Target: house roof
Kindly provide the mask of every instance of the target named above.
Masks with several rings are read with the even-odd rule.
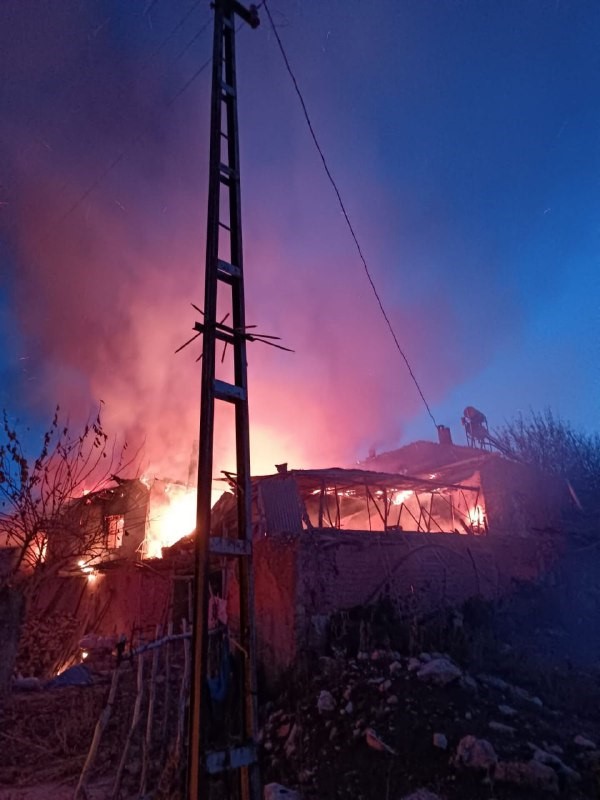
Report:
[[[368,458],[359,465],[365,470],[382,470],[402,474],[408,474],[421,477],[431,476],[431,480],[438,480],[444,483],[459,483],[469,478],[485,464],[499,459],[506,461],[500,454],[479,449],[456,445],[449,445],[426,441],[418,441],[398,449]]]

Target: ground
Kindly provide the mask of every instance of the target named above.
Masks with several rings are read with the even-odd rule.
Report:
[[[500,761],[530,762],[536,749],[560,758],[567,770],[554,770],[561,797],[577,799],[600,797],[597,769],[600,765],[600,750],[585,749],[573,742],[578,735],[600,742],[600,720],[597,699],[577,713],[548,705],[531,693],[490,676],[472,677],[463,675],[440,687],[418,677],[417,661],[394,654],[377,651],[360,659],[321,659],[319,673],[302,687],[289,688],[267,711],[263,734],[264,779],[299,788],[306,800],[398,798],[424,787],[448,800],[500,800],[549,797],[548,792],[495,782],[493,769],[478,770],[453,763],[459,741],[469,735],[490,741]],[[392,752],[379,751],[369,744],[373,731]],[[443,734],[448,743],[447,750],[434,746],[434,734]],[[317,708],[322,697],[331,708]],[[423,664],[432,654],[423,654]],[[568,773],[568,767],[580,774]]]

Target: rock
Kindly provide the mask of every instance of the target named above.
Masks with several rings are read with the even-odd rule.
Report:
[[[401,800],[442,800],[439,795],[435,794],[429,790],[420,788],[410,794],[402,797]]]
[[[398,697],[395,695],[390,695],[387,699],[386,701],[388,705],[397,705],[398,703]]]
[[[539,697],[533,696],[526,690],[520,687],[510,687],[513,695],[525,701],[533,704],[540,708],[543,707],[543,702]]]
[[[488,727],[496,732],[500,733],[509,734],[511,735],[516,733],[516,728],[499,722],[493,721],[489,721]]]
[[[471,735],[467,735],[461,739],[458,745],[454,761],[456,765],[471,769],[483,771],[488,770],[498,762],[497,756],[491,743],[484,739],[479,739]]]
[[[331,677],[336,675],[340,671],[340,667],[338,662],[333,658],[326,656],[321,656],[319,659],[319,664],[320,670],[323,675]]]
[[[596,745],[593,741],[586,737],[582,735],[576,735],[573,740],[573,743],[577,746],[587,750],[597,750]]]
[[[408,663],[408,667],[407,668],[409,672],[414,672],[421,669],[423,663],[416,658],[410,658]]]
[[[365,730],[365,739],[368,746],[373,749],[382,752],[386,752],[392,755],[397,755],[397,752],[383,741],[372,727]]]
[[[421,662],[426,663],[430,662],[432,660],[432,656],[429,653],[425,652],[421,652],[418,657]]]
[[[352,714],[354,710],[354,706],[352,702],[350,701],[349,701],[344,708],[344,712],[348,715]]]
[[[279,738],[284,738],[288,737],[291,729],[291,725],[289,722],[283,724],[279,726],[276,732],[276,736]]]
[[[479,674],[477,677],[479,681],[488,687],[497,689],[501,691],[506,691],[511,688],[509,684],[505,681],[499,677],[486,674]]]
[[[556,755],[548,752],[540,748],[536,748],[533,755],[533,760],[537,762],[553,768],[560,774],[570,783],[578,783],[581,779],[580,774],[568,766]]]
[[[458,667],[446,658],[433,659],[422,666],[417,673],[417,678],[426,683],[430,683],[439,686],[446,686],[461,677],[462,673]]]
[[[533,760],[529,762],[499,762],[495,767],[494,778],[497,782],[508,783],[521,787],[545,791],[555,795],[559,794],[558,776],[552,768],[537,761]]]
[[[396,675],[402,671],[402,666],[400,662],[396,660],[392,662],[389,666],[389,672],[391,676],[395,676]]]
[[[322,690],[319,695],[317,702],[317,708],[320,714],[327,712],[334,711],[336,707],[335,701],[331,693],[326,690]]]
[[[433,733],[433,746],[442,750],[446,750],[448,746],[448,741],[446,736],[442,733]]]
[[[301,795],[296,791],[277,783],[269,783],[264,788],[264,800],[301,800]]]
[[[504,704],[500,704],[497,709],[504,715],[510,717],[517,715],[517,710],[508,705]]]
[[[478,685],[475,679],[471,676],[467,675],[463,675],[460,679],[460,686],[464,689],[470,691],[474,691],[474,692],[478,691]]]
[[[288,737],[285,743],[284,748],[285,755],[289,759],[293,758],[296,752],[297,746],[302,734],[301,728],[298,724],[294,723],[291,729]]]
[[[383,659],[389,657],[389,653],[388,651],[380,650],[374,650],[371,655],[371,660],[374,661],[378,661]]]
[[[391,688],[392,684],[391,680],[387,679],[389,680],[385,680],[379,684],[378,688],[381,693],[385,693],[386,692]]]

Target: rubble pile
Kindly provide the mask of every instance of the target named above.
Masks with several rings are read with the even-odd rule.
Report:
[[[590,700],[590,713],[586,718],[549,706],[529,691],[492,674],[468,674],[445,653],[423,653],[412,659],[393,651],[375,650],[353,658],[321,657],[313,676],[300,683],[289,682],[284,692],[264,708],[261,744],[265,783],[283,788],[304,800],[399,798],[406,800],[446,800],[566,797],[575,800],[600,796],[600,718],[597,701]]]

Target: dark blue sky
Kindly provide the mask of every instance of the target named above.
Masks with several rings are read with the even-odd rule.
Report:
[[[493,427],[520,412],[549,406],[579,427],[598,431],[600,311],[600,3],[560,0],[507,2],[400,0],[270,0],[272,12],[385,304],[437,418],[463,440],[459,419],[465,404],[481,407]],[[201,299],[205,218],[209,70],[205,70],[174,103],[170,101],[211,53],[208,2],[40,2],[8,0],[0,8],[2,87],[0,94],[0,223],[2,231],[0,309],[0,401],[13,412],[36,419],[49,415],[56,402],[78,415],[102,398],[112,428],[149,441],[150,461],[162,469],[181,470],[196,430],[198,387],[193,355],[173,357],[174,345],[184,341],[193,322],[188,301]],[[257,469],[280,459],[319,466],[361,457],[372,444],[381,449],[435,433],[377,311],[369,286],[320,164],[264,14],[260,30],[240,32],[238,58],[248,314],[265,332],[282,334],[297,355],[252,350],[250,360]]]

